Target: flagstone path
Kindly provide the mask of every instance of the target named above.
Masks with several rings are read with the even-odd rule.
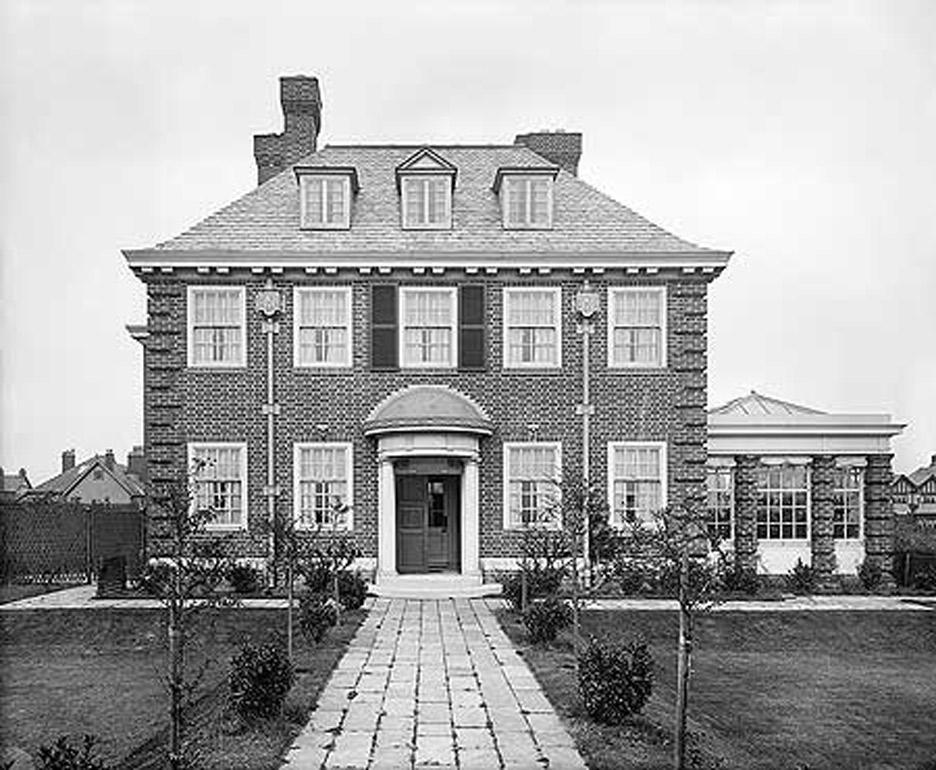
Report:
[[[357,768],[397,770],[404,768],[460,768],[464,770],[582,770],[586,767],[571,738],[526,665],[500,627],[484,601],[377,599],[330,679],[309,722],[289,752],[285,768]]]

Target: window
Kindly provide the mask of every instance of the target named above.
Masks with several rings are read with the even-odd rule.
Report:
[[[295,365],[301,367],[313,367],[330,368],[351,366],[351,287],[316,287],[312,288],[296,288],[294,292],[295,321],[294,326]]]
[[[244,366],[246,362],[245,339],[245,291],[243,287],[225,288],[189,286],[188,291],[188,366],[225,368]]]
[[[733,469],[729,467],[708,467],[707,472],[707,498],[708,532],[710,539],[721,541],[731,541],[732,537],[733,505]]]
[[[455,288],[405,287],[401,289],[400,318],[402,361],[401,365],[405,367],[442,368],[454,367],[457,358],[455,349],[457,317]]]
[[[350,443],[333,442],[322,443],[296,444],[294,452],[294,520],[296,527],[301,529],[330,528],[351,528],[352,481],[352,447]]]
[[[504,227],[509,228],[550,228],[552,224],[553,182],[552,178],[544,176],[511,176],[504,177],[501,189],[501,196]]]
[[[504,288],[504,366],[522,368],[554,368],[561,366],[561,288],[538,289],[516,288]]]
[[[194,477],[195,484],[194,495],[196,510],[211,512],[211,518],[206,525],[206,529],[247,529],[246,512],[247,460],[245,443],[189,444],[189,465],[195,468]]]
[[[417,176],[402,178],[403,202],[403,227],[409,229],[447,229],[451,227],[451,205],[452,179],[447,176]]]
[[[803,466],[782,465],[759,469],[757,476],[758,495],[757,516],[757,538],[764,540],[808,540],[808,469]]]
[[[835,469],[834,476],[833,505],[833,538],[852,540],[861,538],[861,523],[863,504],[863,473],[861,467],[844,467]]]
[[[666,327],[666,296],[664,287],[645,288],[628,288],[609,288],[608,339],[609,367],[665,367]]]
[[[312,229],[346,229],[350,227],[350,199],[351,179],[346,175],[302,174],[300,178],[301,202],[301,217],[302,227]]]
[[[559,509],[561,468],[561,445],[557,443],[504,443],[504,492],[505,528],[517,528],[529,526],[558,527],[562,521]]]
[[[666,505],[666,444],[662,442],[617,442],[609,444],[608,459],[609,491],[612,525],[618,527],[636,523],[655,524],[654,515]]]

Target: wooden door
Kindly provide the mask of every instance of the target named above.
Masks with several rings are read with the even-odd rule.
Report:
[[[398,475],[396,484],[397,500],[397,569],[401,574],[449,571],[458,571],[460,567],[459,514],[459,485],[457,476]]]
[[[400,574],[425,572],[427,568],[426,553],[427,495],[428,489],[425,476],[415,475],[398,475],[396,481],[397,535],[397,569]]]

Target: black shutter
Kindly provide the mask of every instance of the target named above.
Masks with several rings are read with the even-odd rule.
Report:
[[[389,370],[398,368],[397,343],[397,290],[395,285],[373,285],[371,293],[371,368],[377,370]]]
[[[459,369],[485,369],[485,287],[481,285],[462,285],[459,292]]]

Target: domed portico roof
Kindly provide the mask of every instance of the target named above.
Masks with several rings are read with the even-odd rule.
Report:
[[[469,398],[447,386],[435,385],[415,385],[393,393],[376,406],[364,423],[365,436],[394,432],[468,432],[490,435],[493,424],[481,408]]]

